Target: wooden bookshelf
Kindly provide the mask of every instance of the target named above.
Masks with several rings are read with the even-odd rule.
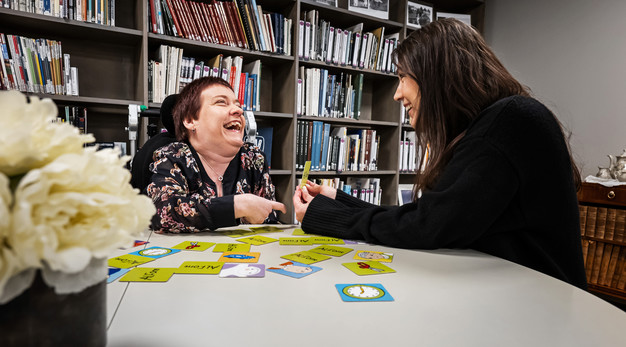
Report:
[[[383,189],[382,204],[397,204],[397,189],[399,184],[412,183],[413,175],[399,172],[398,151],[402,131],[411,129],[400,123],[400,104],[392,100],[398,80],[395,74],[303,60],[298,57],[298,21],[304,11],[316,10],[336,27],[345,28],[364,22],[364,29],[369,31],[381,26],[386,27],[386,33],[399,33],[400,41],[412,31],[406,27],[406,0],[389,0],[389,20],[348,11],[348,0],[338,0],[338,7],[333,7],[311,0],[255,0],[266,11],[279,13],[293,21],[292,54],[288,56],[152,33],[148,28],[148,6],[145,0],[117,1],[116,2],[116,26],[114,27],[0,8],[0,32],[34,38],[43,38],[62,41],[64,53],[71,54],[71,65],[79,68],[80,96],[51,95],[43,94],[38,96],[51,98],[61,105],[80,105],[87,107],[89,114],[87,131],[93,133],[98,141],[128,141],[128,104],[141,104],[156,108],[161,104],[148,102],[148,61],[154,58],[161,44],[183,48],[184,55],[207,60],[218,54],[244,57],[244,63],[258,59],[262,62],[262,76],[260,96],[261,111],[255,112],[258,125],[274,127],[271,176],[277,189],[277,198],[288,207],[288,212],[280,218],[285,222],[293,223],[292,198],[297,180],[302,174],[295,169],[297,120],[319,120],[334,126],[344,126],[352,128],[376,129],[381,138],[378,171],[348,172],[323,171],[312,173],[315,178],[348,177],[379,177]],[[361,116],[359,120],[321,117],[298,117],[296,87],[300,66],[323,68],[337,73],[364,74]],[[484,0],[430,0],[436,10],[472,14],[474,26],[482,28]],[[146,139],[141,133],[138,147]]]
[[[626,304],[626,186],[606,187],[598,184],[584,183],[578,194],[580,209],[582,241],[586,272],[590,291],[619,304]]]

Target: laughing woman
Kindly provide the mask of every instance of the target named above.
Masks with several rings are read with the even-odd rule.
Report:
[[[417,166],[425,169],[415,175],[414,202],[400,206],[376,206],[365,203],[337,190],[309,183],[306,190],[297,189],[294,198],[294,210],[305,232],[342,238],[363,239],[368,242],[413,249],[470,248],[518,263],[583,288],[587,286],[583,264],[576,188],[580,176],[572,160],[561,126],[553,114],[527,91],[504,67],[478,33],[471,27],[455,19],[443,19],[431,23],[414,32],[399,44],[393,54],[398,70],[399,83],[394,98],[405,106],[422,149],[429,148],[428,161]]]
[[[150,168],[153,173],[147,192],[158,210],[152,221],[152,229],[163,232],[195,232],[246,223],[277,223],[278,219],[274,210],[285,212],[285,205],[275,201],[275,189],[271,181],[264,155],[257,147],[243,142],[245,123],[243,112],[231,86],[221,78],[207,77],[195,80],[183,89],[174,108],[173,113],[177,141],[156,151]]]

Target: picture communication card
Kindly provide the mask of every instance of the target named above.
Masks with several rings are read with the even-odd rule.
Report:
[[[393,254],[391,253],[372,251],[358,250],[355,255],[353,259],[360,260],[376,261],[383,262],[392,262],[393,260]]]
[[[179,252],[181,251],[177,249],[166,248],[162,247],[151,247],[149,248],[143,249],[138,251],[129,253],[131,255],[133,255],[145,257],[149,257],[155,259],[156,259],[169,255]]]
[[[312,249],[310,251],[317,253],[333,256],[337,257],[342,256],[354,250],[350,248],[335,246],[323,245]]]
[[[346,302],[356,302],[379,301],[394,301],[393,297],[389,294],[382,284],[376,283],[371,283],[369,284],[336,284],[335,286],[340,295],[341,299]]]
[[[341,264],[350,270],[358,275],[371,275],[389,273],[395,273],[396,271],[381,263],[373,261],[369,261],[365,262],[347,263]]]
[[[265,276],[265,265],[261,264],[224,264],[223,268],[219,274],[219,277],[224,278],[242,278],[255,277],[259,278]]]
[[[310,237],[280,237],[279,240],[279,244],[282,245],[309,245],[313,244],[313,239]]]
[[[109,266],[108,271],[107,283],[110,283],[114,281],[122,276],[127,273],[131,269],[124,269],[118,268],[110,267]]]
[[[278,241],[279,240],[275,239],[269,237],[258,235],[254,235],[256,236],[251,236],[237,239],[236,241],[246,243],[257,246],[266,244]]]
[[[305,164],[302,176],[302,180],[300,186],[301,189],[304,188],[307,182],[311,166],[311,161],[306,161]]]
[[[171,248],[176,249],[182,250],[197,251],[204,251],[211,247],[212,246],[216,244],[212,242],[187,241],[185,241]]]
[[[312,274],[321,270],[322,268],[301,263],[297,262],[293,262],[289,261],[281,264],[280,265],[267,268],[268,271],[287,276],[295,278],[301,278]]]
[[[240,243],[236,244],[228,243],[219,243],[213,248],[213,252],[249,252],[250,250],[251,245],[249,244],[244,244]]]
[[[303,251],[287,255],[280,257],[289,260],[303,263],[308,265],[314,263],[329,259],[332,257],[327,256],[317,253],[309,251]]]
[[[260,256],[260,252],[224,252],[218,260],[219,262],[234,263],[257,263]]]

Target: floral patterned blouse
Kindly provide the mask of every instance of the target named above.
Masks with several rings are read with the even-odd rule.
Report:
[[[222,183],[223,196],[218,198],[216,185],[209,177],[200,161],[197,153],[189,143],[174,142],[155,151],[150,169],[153,173],[150,183],[147,188],[147,195],[152,198],[158,212],[152,219],[151,229],[162,232],[198,232],[207,229],[214,230],[221,227],[232,226],[245,222],[234,217],[234,194],[251,193],[275,202],[275,188],[271,181],[264,155],[256,146],[245,143],[226,169]],[[272,212],[264,223],[278,223],[277,214]]]

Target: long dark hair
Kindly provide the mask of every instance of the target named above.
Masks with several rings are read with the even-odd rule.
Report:
[[[401,42],[394,51],[392,58],[399,70],[417,82],[421,98],[416,124],[417,146],[421,159],[416,167],[425,169],[417,172],[414,193],[416,199],[418,190],[431,189],[450,159],[455,146],[464,135],[471,121],[478,117],[481,111],[498,100],[513,95],[530,96],[530,90],[515,79],[507,70],[475,29],[453,18],[448,18],[435,21],[414,32]],[[572,159],[575,179],[580,182],[580,175]]]
[[[201,95],[204,90],[213,85],[221,85],[233,90],[228,82],[221,78],[209,76],[211,77],[203,77],[195,80],[183,88],[173,109],[173,118],[175,129],[175,133],[177,141],[184,141],[188,139],[188,130],[184,125],[184,121],[187,120],[198,119],[198,115],[202,105]]]

